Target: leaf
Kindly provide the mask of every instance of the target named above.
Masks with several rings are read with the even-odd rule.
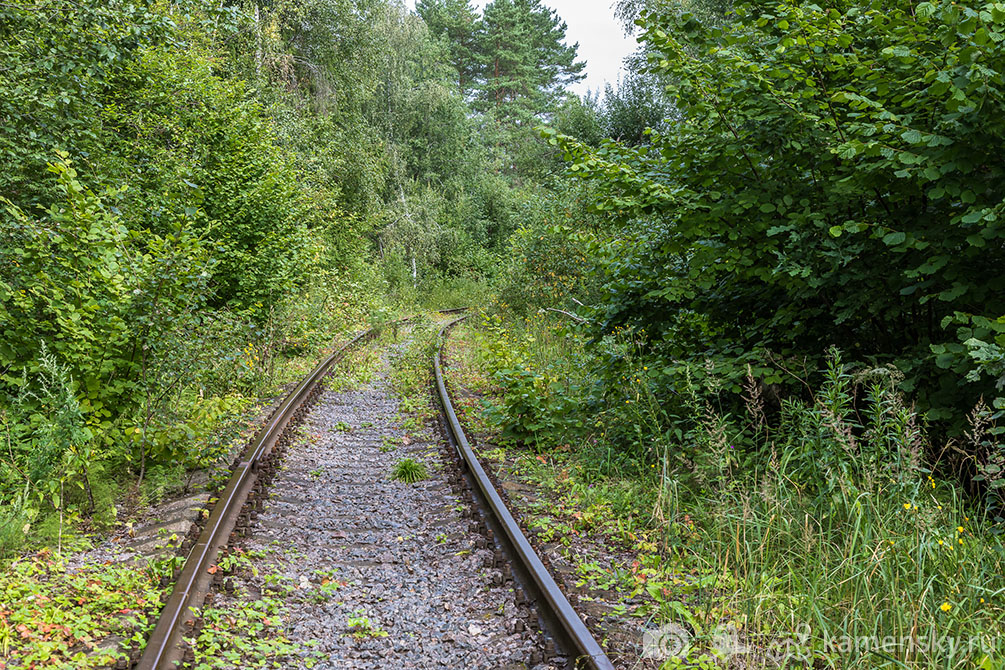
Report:
[[[902,232],[892,232],[885,235],[882,240],[887,246],[895,246],[903,243],[906,238],[906,234]]]

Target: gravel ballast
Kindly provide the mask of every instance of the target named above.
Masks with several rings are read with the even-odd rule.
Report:
[[[387,379],[391,352],[385,355],[373,380],[356,389],[340,392],[324,391],[310,413],[272,483],[270,504],[254,520],[240,547],[256,556],[257,577],[247,570],[232,578],[235,589],[215,595],[215,604],[255,597],[278,580],[289,586],[280,593],[290,609],[285,634],[303,650],[301,658],[285,658],[282,667],[349,668],[545,668],[542,635],[536,631],[536,616],[515,600],[512,584],[494,564],[492,548],[466,513],[468,504],[454,489],[444,467],[449,453],[443,444],[414,436],[399,425],[399,402]],[[405,457],[424,463],[429,477],[412,485],[390,479],[394,464]]]

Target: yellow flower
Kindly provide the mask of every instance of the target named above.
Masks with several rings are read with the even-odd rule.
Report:
[[[911,503],[904,503],[903,507],[904,507],[905,510],[910,510],[911,508]]]
[[[943,612],[947,612],[951,610],[953,606],[948,603],[949,602],[944,602],[940,607],[940,608]]]
[[[958,526],[957,528],[957,532],[959,533],[963,533],[964,532],[964,528],[962,526]]]
[[[980,603],[983,604],[985,603],[985,599],[984,598],[980,598]]]
[[[944,544],[943,540],[939,539],[941,540],[938,540],[938,543],[940,546]]]
[[[958,541],[960,545],[964,544],[964,542],[962,538],[961,537]]]

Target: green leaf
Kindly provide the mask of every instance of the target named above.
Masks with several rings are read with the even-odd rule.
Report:
[[[885,235],[882,240],[887,246],[893,246],[901,244],[905,241],[906,237],[905,233],[901,232],[892,232]]]

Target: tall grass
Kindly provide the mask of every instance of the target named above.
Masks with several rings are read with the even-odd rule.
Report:
[[[769,428],[755,394],[748,394],[745,417],[717,413],[697,389],[686,401],[696,419],[695,429],[659,451],[658,504],[654,514],[671,531],[684,512],[697,521],[696,532],[685,545],[681,567],[714,576],[701,590],[688,623],[713,650],[725,626],[734,633],[746,667],[776,667],[781,660],[827,667],[1003,668],[1005,608],[1005,552],[1001,532],[976,501],[967,498],[955,481],[941,479],[923,463],[926,449],[920,417],[897,396],[888,370],[854,375],[836,353],[812,402],[787,401]],[[641,430],[654,437],[670,434],[660,422],[665,413],[651,392],[641,391],[635,415]],[[738,444],[746,453],[733,457]]]
[[[500,426],[520,425],[535,415],[520,398],[536,390],[526,381],[549,375],[562,379],[533,409],[561,418],[529,443],[540,450],[570,444],[576,459],[569,494],[584,508],[607,511],[634,536],[642,523],[647,537],[661,538],[658,555],[639,556],[646,566],[657,566],[640,588],[654,600],[655,623],[674,622],[687,628],[695,644],[688,658],[667,660],[666,667],[932,668],[1005,669],[1005,529],[989,503],[967,494],[953,473],[941,474],[921,416],[897,393],[898,371],[846,364],[835,350],[819,383],[806,382],[806,396],[768,403],[768,389],[749,375],[740,394],[726,388],[713,369],[685,370],[669,390],[666,369],[649,370],[644,349],[628,334],[614,334],[591,347],[556,324],[556,316],[509,321],[488,319],[479,333],[478,362],[498,385]]]

